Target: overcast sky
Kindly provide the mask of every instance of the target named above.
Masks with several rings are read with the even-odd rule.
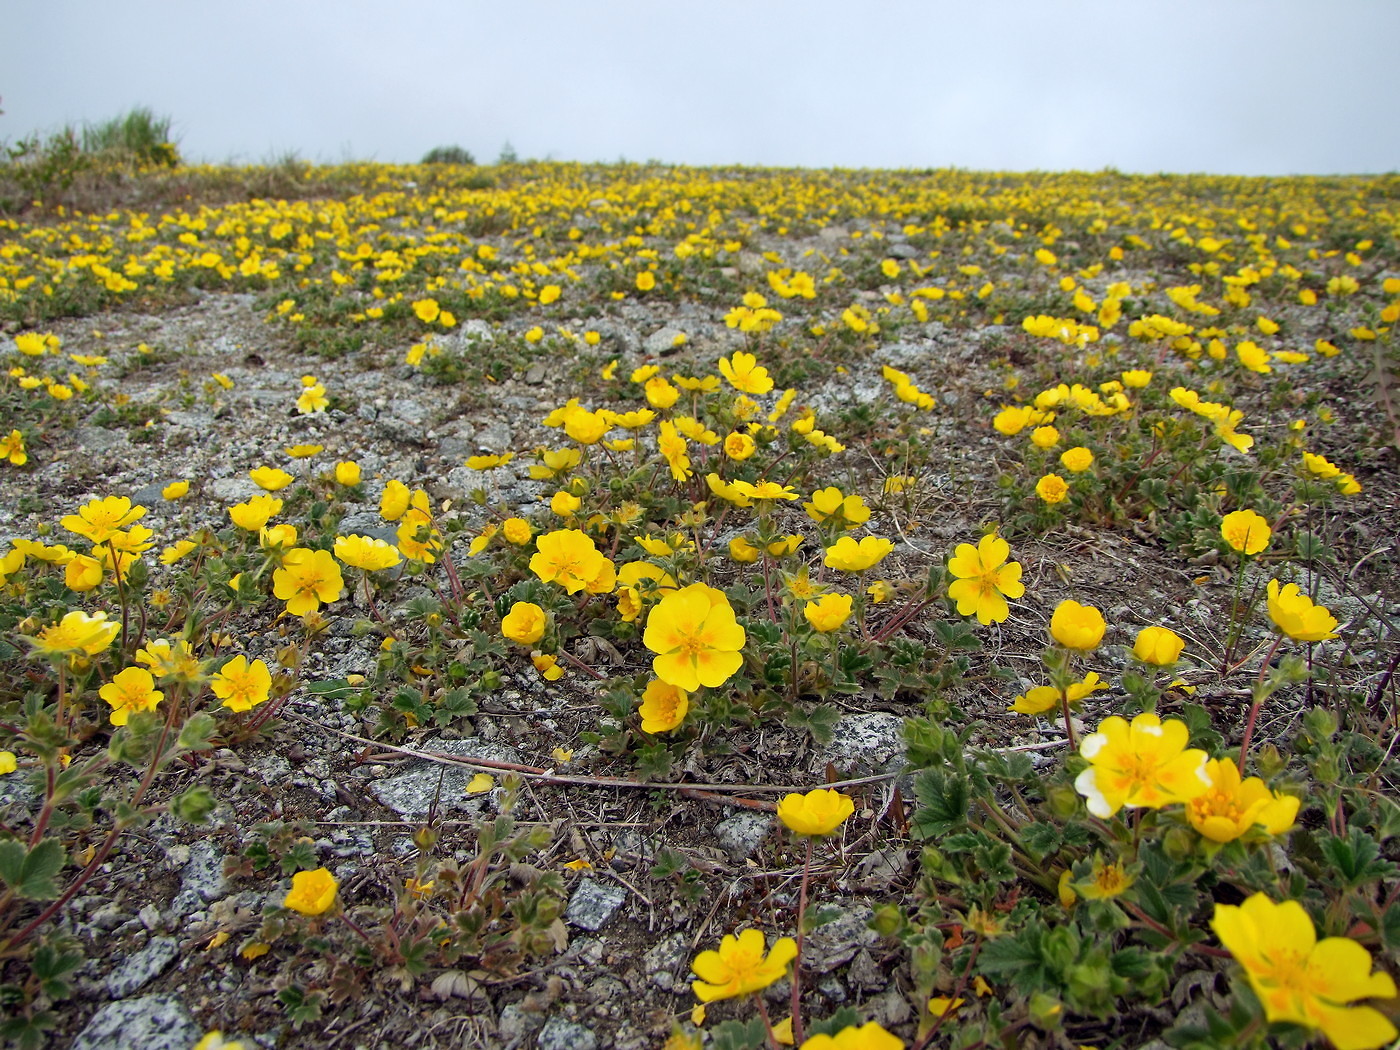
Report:
[[[492,161],[508,139],[522,157],[581,160],[656,159],[677,163],[1022,170],[1067,168],[1255,174],[1383,172],[1400,169],[1400,4],[1392,0],[774,0],[400,0],[275,0],[0,0],[0,141],[70,122],[107,118],[143,104],[170,116],[187,159],[257,162],[293,151],[311,160],[415,161],[433,146],[456,144]]]

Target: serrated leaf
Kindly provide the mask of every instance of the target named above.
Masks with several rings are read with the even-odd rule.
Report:
[[[0,841],[0,879],[18,898],[36,901],[52,900],[60,894],[54,878],[66,862],[66,853],[56,839],[42,839],[32,850],[17,840]]]

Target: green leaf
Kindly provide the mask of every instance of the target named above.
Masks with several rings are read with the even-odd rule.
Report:
[[[18,898],[36,901],[51,900],[60,895],[54,878],[66,862],[65,851],[56,839],[42,839],[33,849],[26,849],[23,843],[16,840],[0,841],[0,879]]]
[[[965,778],[955,775],[946,775],[940,770],[926,769],[915,778],[915,793],[918,803],[912,821],[914,829],[921,837],[930,838],[941,836],[965,824],[970,798],[968,783]]]
[[[193,824],[202,824],[206,822],[210,813],[215,805],[214,797],[207,787],[197,786],[189,789],[174,798],[171,803],[171,811],[180,819]]]
[[[710,1050],[756,1050],[766,1044],[766,1034],[762,1019],[754,1018],[746,1022],[734,1020],[726,1021],[711,1028],[708,1044]]]
[[[213,739],[217,731],[217,724],[214,718],[207,713],[201,712],[191,716],[182,728],[178,738],[178,746],[183,751],[203,751],[213,748]]]

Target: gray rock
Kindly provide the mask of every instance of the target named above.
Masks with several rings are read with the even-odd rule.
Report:
[[[921,254],[919,250],[906,242],[897,242],[889,245],[888,250],[889,256],[896,259],[906,260],[918,258]]]
[[[646,338],[643,347],[647,354],[653,356],[662,356],[674,352],[678,348],[674,345],[676,338],[684,333],[679,329],[671,327],[663,327],[654,332]]]
[[[596,1050],[598,1043],[597,1038],[592,1031],[576,1023],[552,1016],[545,1024],[538,1035],[536,1046],[541,1050]]]
[[[497,1023],[497,1030],[503,1050],[515,1050],[523,1045],[543,1024],[543,1020],[538,1013],[523,1009],[519,1003],[513,1003],[503,1008]]]
[[[879,935],[868,926],[874,914],[870,907],[861,905],[843,908],[834,920],[816,927],[807,937],[807,964],[817,971],[828,971],[851,960],[860,949],[872,947],[878,943]]]
[[[71,1045],[71,1050],[188,1050],[204,1035],[179,999],[170,995],[152,995],[136,999],[109,1003],[99,1010]]]
[[[715,826],[715,836],[720,847],[725,850],[733,862],[740,862],[755,852],[768,833],[772,825],[772,818],[765,815],[744,811],[727,818]]]
[[[626,899],[626,891],[619,887],[604,884],[592,879],[584,878],[567,905],[565,917],[568,922],[583,929],[596,932],[610,919],[615,911]]]
[[[513,438],[511,431],[505,423],[498,421],[489,421],[481,426],[475,433],[475,442],[476,448],[488,453],[500,453],[510,450]]]
[[[465,767],[445,765],[427,760],[416,761],[406,770],[372,785],[371,791],[381,803],[403,816],[417,818],[427,815],[436,799],[439,813],[450,810],[474,812],[481,808],[481,798],[465,795],[465,787],[475,772]],[[522,763],[521,755],[512,748],[471,737],[460,740],[425,740],[422,745],[423,750],[441,752],[464,758],[476,758],[513,763]]]
[[[545,364],[537,362],[528,367],[524,377],[524,381],[531,386],[536,386],[543,382],[548,374]]]
[[[688,954],[686,938],[681,934],[677,933],[664,938],[645,953],[642,960],[644,972],[649,974],[651,983],[666,991],[672,991],[677,981],[677,972],[684,964]]]
[[[459,350],[469,352],[477,342],[490,341],[494,338],[494,331],[490,323],[478,318],[465,320],[457,330],[455,336],[455,344]]]
[[[233,503],[245,501],[262,491],[245,475],[214,479],[206,487],[206,492],[212,499],[222,503]]]
[[[223,896],[227,889],[223,871],[223,858],[209,841],[198,841],[191,846],[189,859],[182,869],[181,888],[172,905],[177,914],[186,915],[205,904]]]
[[[905,749],[902,736],[904,720],[895,714],[884,712],[871,712],[864,714],[845,716],[838,720],[833,741],[822,750],[821,759],[834,765],[843,775],[861,776],[901,769],[905,760]]]
[[[166,937],[154,937],[139,951],[117,967],[106,979],[106,987],[111,996],[118,999],[126,998],[159,976],[178,956],[178,944],[175,939]]]
[[[75,432],[75,440],[78,447],[89,453],[107,452],[129,445],[130,439],[126,432],[93,426],[82,426]]]

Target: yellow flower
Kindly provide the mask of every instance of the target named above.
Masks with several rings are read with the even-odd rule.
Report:
[[[563,668],[558,665],[557,658],[551,654],[543,654],[535,650],[531,655],[532,662],[539,674],[547,681],[554,681],[562,678],[564,673]]]
[[[111,724],[119,726],[126,725],[130,714],[135,711],[153,711],[164,697],[163,692],[155,689],[153,676],[143,668],[129,666],[113,677],[112,681],[102,686],[98,695],[112,707],[109,718]]]
[[[269,492],[279,491],[291,484],[294,479],[292,475],[280,469],[263,465],[249,472],[249,476],[259,487]]]
[[[14,772],[18,768],[16,756],[13,752],[6,750],[0,750],[0,775],[6,774]]]
[[[107,497],[92,500],[80,507],[77,514],[64,516],[59,522],[66,530],[89,540],[94,544],[106,542],[113,534],[128,527],[146,514],[146,508],[134,505],[125,497]]]
[[[521,601],[516,601],[501,622],[502,634],[509,639],[523,645],[530,645],[536,642],[543,636],[547,623],[546,615],[541,607],[533,603]]]
[[[641,730],[652,735],[673,731],[683,723],[689,708],[689,695],[685,690],[661,680],[653,678],[643,692],[638,712],[642,719]]]
[[[226,662],[210,679],[210,689],[222,702],[223,706],[235,712],[245,712],[269,699],[271,684],[271,673],[265,662],[259,659],[249,663],[244,655],[239,655]]]
[[[823,564],[827,567],[849,572],[863,572],[877,564],[894,549],[894,543],[887,538],[869,536],[862,538],[859,543],[849,536],[842,536],[830,547],[826,549]]]
[[[392,478],[386,485],[381,496],[380,507],[380,513],[383,520],[392,522],[399,520],[409,508],[411,495],[410,491],[404,483]]]
[[[597,550],[593,540],[580,530],[571,529],[555,531],[543,534],[537,539],[537,551],[530,559],[530,569],[544,582],[556,582],[572,595],[584,589],[604,571],[605,556]]]
[[[1060,436],[1058,429],[1053,426],[1047,425],[1036,428],[1031,434],[1031,442],[1037,447],[1043,449],[1051,448],[1059,442]]]
[[[1049,631],[1054,641],[1067,648],[1082,651],[1092,650],[1100,644],[1106,629],[1106,623],[1101,613],[1094,607],[1081,605],[1074,600],[1065,600],[1059,604],[1052,615]]]
[[[228,508],[229,517],[235,526],[248,532],[259,532],[267,523],[270,518],[282,511],[284,501],[270,495],[262,494],[252,497],[244,503],[236,504]]]
[[[502,454],[488,454],[471,456],[464,462],[469,469],[480,471],[490,470],[508,464],[514,457],[514,453],[507,452]],[[576,454],[578,450],[571,450]]]
[[[1291,583],[1280,589],[1279,581],[1274,579],[1269,582],[1267,589],[1267,607],[1270,618],[1279,631],[1294,641],[1315,642],[1337,637],[1335,630],[1338,622],[1325,607],[1315,604],[1307,595],[1300,593],[1298,586]]]
[[[164,499],[170,501],[176,500],[182,498],[189,493],[190,483],[188,480],[178,480],[163,487],[161,494]]]
[[[353,534],[348,536],[337,536],[334,543],[334,556],[347,565],[366,571],[378,571],[393,567],[401,563],[401,553],[392,545],[383,540],[366,536]]]
[[[244,1044],[237,1040],[226,1040],[220,1031],[214,1030],[202,1037],[191,1050],[244,1050]]]
[[[871,1021],[859,1027],[849,1026],[838,1031],[834,1036],[819,1034],[804,1040],[800,1050],[903,1050],[905,1043],[882,1027],[878,1022]],[[964,1001],[958,998],[949,1005],[945,1005],[944,1010],[955,1008]],[[930,1009],[939,1000],[930,1000]],[[941,1015],[940,1011],[933,1012]]]
[[[15,428],[7,435],[0,438],[0,459],[4,459],[15,466],[22,466],[27,462],[28,458],[24,443],[23,434]]]
[[[121,629],[121,623],[107,621],[105,612],[97,612],[90,616],[80,611],[70,611],[59,622],[42,628],[37,635],[27,639],[37,651],[47,656],[65,655],[75,661],[85,656],[94,656],[109,647]]]
[[[836,519],[835,523],[846,529],[851,529],[869,520],[871,512],[859,495],[846,496],[837,488],[833,486],[813,492],[811,502],[804,504],[804,510],[813,521],[819,524],[824,524],[830,519]]]
[[[1246,509],[1233,512],[1224,516],[1221,526],[1221,534],[1228,544],[1235,550],[1247,555],[1258,554],[1268,547],[1272,532],[1267,520],[1253,510]]]
[[[296,401],[297,411],[302,414],[312,414],[324,411],[330,405],[324,386],[316,382],[302,391]]]
[[[1007,562],[1010,552],[1009,543],[995,534],[982,537],[976,548],[967,543],[959,544],[949,563],[949,572],[957,578],[948,588],[948,597],[957,603],[958,614],[965,616],[976,615],[982,625],[1004,622],[1010,616],[1006,598],[1019,598],[1025,593],[1021,578],[1022,566],[1016,562]]]
[[[852,611],[852,595],[838,593],[832,593],[806,603],[803,610],[805,619],[817,632],[828,633],[837,630],[849,619]]]
[[[703,1003],[742,996],[768,987],[786,975],[788,965],[796,957],[797,947],[793,938],[783,937],[776,941],[765,955],[765,938],[759,930],[749,929],[723,936],[718,949],[701,952],[691,966],[699,980],[692,982],[692,990]]]
[[[1041,477],[1035,486],[1035,490],[1039,498],[1047,504],[1058,504],[1067,498],[1069,490],[1067,482],[1060,476],[1056,474],[1048,474]]]
[[[198,681],[202,670],[187,640],[154,639],[135,652],[136,663],[146,665],[156,678],[175,678],[190,682]]]
[[[784,796],[778,804],[777,815],[782,824],[796,834],[804,836],[827,836],[854,813],[854,803],[850,797],[832,789],[815,789],[804,794],[791,793]]]
[[[1206,766],[1206,774],[1211,783],[1209,790],[1188,802],[1186,813],[1192,825],[1203,836],[1216,842],[1227,842],[1238,838],[1253,827],[1262,826],[1269,835],[1280,835],[1292,827],[1300,806],[1299,798],[1270,791],[1261,778],[1251,777],[1242,780],[1234,759],[1211,759]]]
[[[1133,655],[1143,663],[1159,666],[1171,666],[1178,660],[1185,643],[1177,634],[1167,628],[1153,625],[1142,629],[1137,635],[1133,649]]]
[[[1059,690],[1049,685],[1035,687],[1015,698],[1009,710],[1020,713],[1036,715],[1044,713],[1060,705],[1063,699],[1072,707],[1077,706],[1082,699],[1095,691],[1109,688],[1108,683],[1100,682],[1097,672],[1088,672],[1083,680],[1071,683],[1067,688],[1063,696]]]
[[[648,270],[637,273],[635,280],[635,285],[638,291],[646,292],[651,290],[655,287],[656,281],[655,274]]]
[[[290,615],[299,616],[318,610],[322,603],[334,602],[340,598],[344,590],[342,572],[329,551],[294,548],[283,556],[281,566],[273,574],[273,593],[276,598],[287,602],[287,611]]]
[[[728,545],[729,555],[734,561],[742,563],[751,563],[757,561],[763,552],[743,536],[732,538]]]
[[[1093,453],[1087,448],[1079,446],[1065,450],[1060,456],[1060,462],[1070,473],[1081,473],[1087,470],[1093,465],[1094,459]]]
[[[765,367],[757,365],[755,355],[741,351],[737,351],[728,357],[720,358],[718,362],[719,370],[726,380],[737,390],[744,393],[759,395],[768,394],[773,388],[774,384]]]
[[[338,882],[327,868],[322,867],[314,870],[297,872],[292,878],[292,888],[283,900],[283,906],[304,915],[313,916],[323,914],[333,906],[338,890]]]
[[[1384,972],[1372,973],[1371,955],[1355,941],[1344,937],[1331,937],[1318,941],[1312,920],[1298,901],[1275,903],[1261,891],[1237,906],[1217,904],[1210,926],[1242,968],[1269,1021],[1287,1021],[1322,1031],[1339,1050],[1370,1050],[1393,1042],[1400,1033],[1386,1016],[1372,1007],[1347,1005],[1363,998],[1395,998],[1397,991],[1393,979]]]
[[[567,517],[577,512],[582,503],[581,499],[566,490],[559,490],[551,497],[550,504],[551,511],[559,517]]]
[[[102,562],[90,556],[77,554],[65,566],[65,584],[69,589],[80,593],[92,590],[102,583],[104,573]]]
[[[466,794],[482,794],[491,790],[495,785],[495,778],[489,774],[480,771],[474,775],[465,788]]]
[[[753,438],[749,435],[736,432],[732,432],[724,440],[724,452],[731,460],[742,461],[751,457],[756,450],[757,446]]]
[[[1121,859],[1106,865],[1100,856],[1096,856],[1088,881],[1075,883],[1074,887],[1083,898],[1091,900],[1102,900],[1111,899],[1120,895],[1130,888],[1136,877],[1126,872]]]
[[[522,546],[529,543],[534,535],[532,527],[524,518],[512,517],[505,520],[502,524],[502,532],[508,542],[518,546]]]
[[[337,462],[334,468],[334,477],[337,484],[346,487],[352,487],[361,483],[362,477],[361,467],[355,460]]]
[[[745,498],[751,500],[766,500],[779,499],[789,501],[799,499],[798,494],[790,488],[776,482],[761,480],[755,483],[751,483],[741,480],[737,480],[732,483],[732,488]]]
[[[1153,373],[1147,370],[1138,369],[1121,372],[1122,383],[1129,388],[1145,388],[1151,381]]]
[[[1159,808],[1178,802],[1188,802],[1209,790],[1212,784],[1206,772],[1207,755],[1203,750],[1186,748],[1190,733],[1185,723],[1171,718],[1163,723],[1155,713],[1141,713],[1130,724],[1118,715],[1109,717],[1081,741],[1080,754],[1091,763],[1075,780],[1076,791],[1086,798],[1088,811],[1096,817],[1109,818],[1123,807]]]
[[[702,583],[697,583],[666,595],[650,613],[644,635],[644,645],[654,653],[653,669],[659,679],[692,693],[702,686],[718,687],[734,675],[743,664],[742,650],[746,640],[746,634],[723,593]]]

